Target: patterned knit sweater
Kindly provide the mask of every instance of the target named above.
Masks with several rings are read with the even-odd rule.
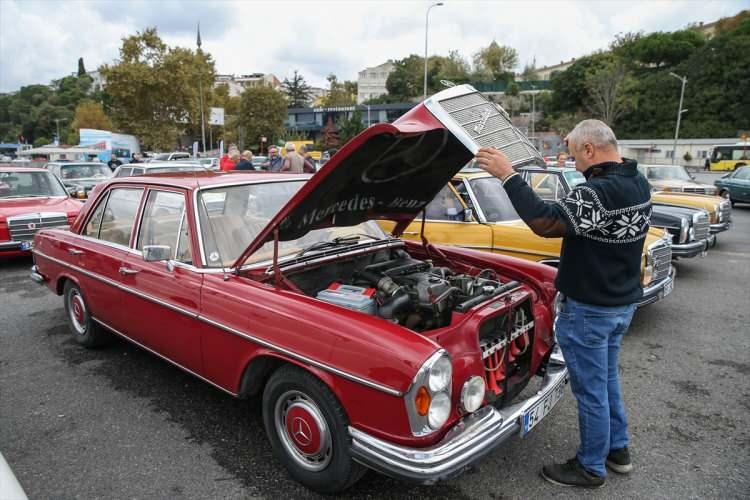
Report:
[[[579,185],[565,198],[550,204],[539,198],[519,174],[506,179],[504,187],[516,210],[523,220],[536,234],[546,237],[563,237],[563,241],[556,283],[558,291],[580,302],[604,306],[615,306],[636,303],[642,296],[640,277],[641,257],[651,215],[650,189],[647,181],[637,170],[636,161],[624,159],[623,163],[608,162],[593,166],[586,172],[587,182]]]

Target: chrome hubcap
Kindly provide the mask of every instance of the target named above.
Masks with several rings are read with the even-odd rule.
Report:
[[[86,335],[88,315],[83,299],[78,290],[71,290],[69,297],[69,315],[73,328],[78,335]]]
[[[320,409],[308,396],[301,392],[294,390],[285,392],[277,401],[274,410],[274,421],[275,429],[287,454],[301,467],[314,472],[323,470],[330,462],[332,455],[332,445],[330,432]]]

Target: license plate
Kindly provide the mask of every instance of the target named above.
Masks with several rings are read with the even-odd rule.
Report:
[[[29,250],[33,247],[33,242],[31,241],[22,241],[20,247],[22,251],[26,251]]]
[[[672,279],[666,283],[665,284],[663,291],[663,296],[665,297],[670,294],[673,290],[674,283]]]
[[[552,409],[562,398],[564,392],[565,380],[561,379],[541,400],[534,405],[524,411],[521,416],[521,437],[525,437]]]

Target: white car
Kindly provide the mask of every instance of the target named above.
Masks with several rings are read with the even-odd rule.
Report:
[[[192,158],[191,153],[181,152],[173,152],[171,153],[157,153],[148,159],[151,161],[164,161],[187,160]]]

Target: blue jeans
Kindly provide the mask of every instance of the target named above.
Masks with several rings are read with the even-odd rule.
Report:
[[[578,460],[586,470],[599,476],[606,476],[605,459],[611,450],[622,448],[628,445],[627,420],[621,394],[618,367],[619,351],[622,338],[630,324],[636,305],[606,307],[582,303],[566,297],[556,320],[556,335],[569,371],[571,389],[577,401],[581,444],[577,453]]]

